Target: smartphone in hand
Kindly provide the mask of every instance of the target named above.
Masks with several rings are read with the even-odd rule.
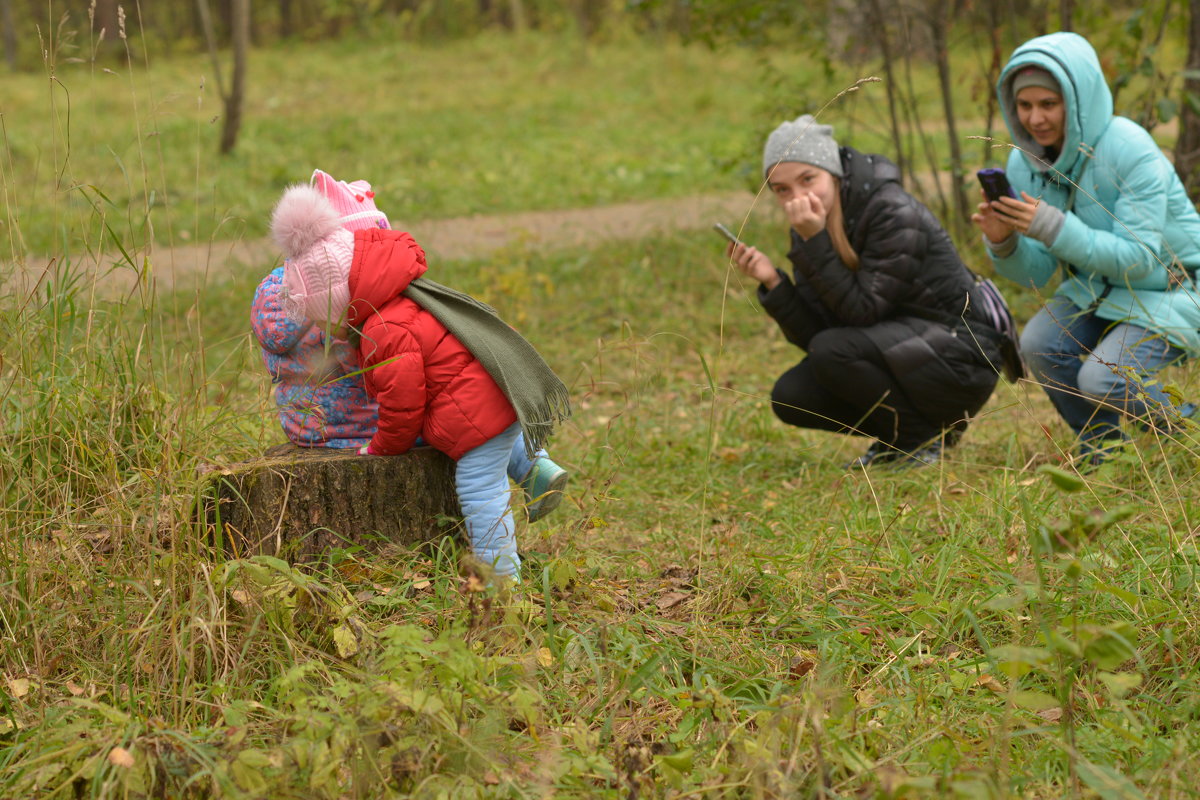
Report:
[[[737,245],[747,246],[733,232],[720,222],[714,224],[713,228],[717,231],[730,242]]]
[[[989,202],[993,202],[1005,196],[1015,198],[1017,197],[1008,180],[1005,171],[1001,168],[984,168],[977,172],[978,179]]]

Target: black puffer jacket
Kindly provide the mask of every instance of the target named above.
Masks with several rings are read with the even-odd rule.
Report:
[[[974,278],[962,262],[950,238],[928,209],[901,187],[899,168],[885,157],[842,147],[840,151],[844,175],[841,185],[841,200],[848,238],[861,262],[857,271],[845,267],[825,230],[805,242],[793,231],[789,258],[794,268],[794,282],[781,272],[782,282],[769,292],[760,289],[760,301],[790,341],[805,350],[815,334],[829,327],[863,328],[879,347],[890,370],[911,399],[938,413],[929,404],[950,404],[942,411],[951,416],[959,409],[979,404],[966,401],[994,388],[1000,363],[998,342],[981,316],[976,316]],[[944,318],[963,320],[953,326],[931,320]]]

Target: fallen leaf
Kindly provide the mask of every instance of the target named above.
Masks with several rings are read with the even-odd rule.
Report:
[[[8,679],[7,683],[10,693],[16,698],[21,698],[29,693],[31,686],[30,680],[23,678],[17,678],[15,679]]]
[[[251,598],[249,593],[241,589],[234,589],[230,594],[233,599],[240,604],[244,605],[248,605]]]
[[[689,594],[681,592],[673,591],[660,596],[656,601],[656,605],[659,610],[666,610],[681,604],[691,598]]]
[[[816,665],[815,661],[806,657],[797,657],[792,660],[789,669],[789,675],[794,678],[800,678],[812,672]]]
[[[536,656],[539,664],[544,668],[550,668],[554,663],[554,657],[550,649],[546,647],[543,647],[538,649]]]
[[[335,627],[333,631],[333,638],[338,654],[343,658],[348,658],[356,654],[359,650],[359,643],[351,627],[347,624],[343,623]]]
[[[1061,720],[1063,711],[1061,707],[1053,707],[1040,710],[1036,712],[1036,715],[1050,722],[1057,722]]]
[[[717,453],[721,460],[727,463],[734,463],[741,459],[743,452],[742,448],[729,447],[725,447],[718,450]]]
[[[997,693],[1004,693],[1007,691],[1006,687],[993,676],[985,673],[978,676],[975,681],[976,685],[986,688]]]
[[[108,754],[108,761],[113,765],[125,768],[132,768],[135,764],[134,757],[130,751],[120,747],[113,747]]]
[[[695,579],[696,575],[696,571],[677,564],[671,564],[661,569],[659,573],[660,577],[667,578],[680,582],[689,583]],[[715,523],[720,520],[714,520]]]
[[[430,588],[432,584],[430,580],[418,580],[413,583],[413,588],[418,591],[422,591],[426,590]]]

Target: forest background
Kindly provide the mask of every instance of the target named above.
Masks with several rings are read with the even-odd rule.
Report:
[[[0,285],[0,796],[212,797],[573,796],[1193,797],[1200,775],[1192,742],[1200,738],[1196,434],[1138,435],[1113,463],[1083,477],[1069,466],[1069,438],[1036,386],[1003,384],[961,446],[936,470],[844,473],[862,441],[782,428],[765,403],[773,378],[797,358],[723,260],[716,235],[693,227],[567,243],[514,228],[498,250],[435,261],[436,277],[491,302],[539,347],[572,388],[576,412],[553,446],[575,477],[564,509],[520,534],[527,578],[515,593],[496,595],[463,578],[453,538],[424,551],[339,549],[315,565],[213,552],[191,522],[200,471],[253,456],[282,438],[246,312],[255,286],[278,258],[237,259],[232,244],[259,242],[279,191],[319,167],[341,177],[371,179],[386,210],[419,238],[435,221],[460,220],[464,232],[534,210],[552,215],[636,201],[671,206],[733,192],[741,232],[783,261],[784,229],[757,193],[761,140],[781,120],[817,110],[846,144],[887,154],[951,231],[972,268],[989,269],[965,215],[974,198],[973,169],[1007,157],[992,85],[1011,48],[1037,33],[1074,28],[1095,43],[1122,112],[1149,127],[1188,177],[1197,102],[1194,3],[1004,2],[606,2],[519,0],[78,3],[0,1],[7,74],[0,100]],[[1042,296],[1004,285],[1022,322]],[[1196,394],[1187,369],[1170,373],[1171,391]]]

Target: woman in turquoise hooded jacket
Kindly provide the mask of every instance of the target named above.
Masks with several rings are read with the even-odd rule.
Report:
[[[1176,406],[1154,377],[1163,367],[1200,353],[1200,296],[1193,276],[1200,265],[1200,219],[1176,173],[1148,132],[1133,121],[1113,114],[1113,100],[1094,50],[1085,38],[1072,33],[1056,33],[1029,40],[1014,52],[997,82],[999,101],[1014,144],[1008,158],[1007,175],[1017,197],[981,204],[973,219],[982,232],[998,273],[1018,283],[1039,288],[1060,275],[1058,290],[1028,323],[1021,337],[1021,349],[1033,378],[1042,385],[1058,411],[1080,438],[1079,456],[1093,463],[1104,459],[1105,445],[1124,438],[1119,425],[1124,414],[1161,429],[1196,410],[1191,404]]]

